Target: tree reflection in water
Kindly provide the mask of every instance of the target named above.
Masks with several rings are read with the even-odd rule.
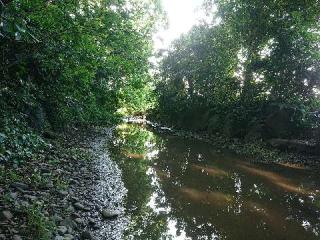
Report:
[[[256,165],[242,160],[237,156],[229,154],[216,154],[210,145],[196,140],[188,140],[181,137],[165,136],[158,135],[140,126],[134,125],[121,125],[116,131],[114,141],[113,157],[118,163],[123,172],[123,178],[128,189],[126,201],[127,212],[131,223],[126,233],[126,239],[235,239],[317,239],[320,227],[320,213],[317,207],[319,200],[319,191],[314,187],[320,185],[319,178],[311,173],[304,169],[281,166],[276,167]]]

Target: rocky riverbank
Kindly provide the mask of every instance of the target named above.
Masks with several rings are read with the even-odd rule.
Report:
[[[1,210],[0,227],[0,239],[28,239],[32,240],[39,239],[53,239],[57,240],[68,239],[119,239],[128,221],[125,216],[122,201],[126,191],[121,179],[121,173],[117,166],[109,157],[107,146],[112,136],[112,128],[101,128],[79,129],[73,128],[65,134],[49,141],[50,145],[45,152],[40,152],[33,156],[31,160],[16,166],[8,164],[0,167],[0,206]]]

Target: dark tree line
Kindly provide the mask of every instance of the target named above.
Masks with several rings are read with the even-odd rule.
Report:
[[[320,2],[316,0],[306,1],[290,1],[286,0],[272,1],[242,0],[220,0],[212,2],[207,0],[207,9],[215,4],[217,11],[212,14],[213,23],[196,25],[189,33],[184,35],[174,43],[162,62],[161,79],[158,85],[159,99],[159,116],[176,125],[199,130],[222,131],[229,133],[233,136],[245,136],[253,127],[258,128],[272,136],[281,136],[297,134],[299,129],[304,128],[315,122],[311,113],[319,108],[320,60]],[[266,127],[274,124],[284,125],[284,134]]]

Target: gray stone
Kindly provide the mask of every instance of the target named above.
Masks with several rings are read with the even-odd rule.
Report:
[[[36,201],[37,199],[37,197],[35,196],[29,195],[27,194],[23,196],[25,197],[25,198],[31,201]]]
[[[76,222],[76,223],[81,225],[84,224],[84,220],[81,218],[77,218],[73,220]]]
[[[54,186],[53,182],[51,181],[46,184],[46,188],[53,188]]]
[[[60,222],[63,220],[62,217],[56,214],[51,218],[57,223]]]
[[[22,240],[21,236],[17,235],[14,235],[13,238],[13,240]]]
[[[101,213],[103,217],[104,218],[106,219],[110,218],[114,218],[120,215],[121,214],[120,211],[114,210],[110,210],[104,209],[104,211],[103,209]]]
[[[61,190],[57,192],[59,193],[59,194],[63,196],[64,196],[68,195],[68,191]]]
[[[89,240],[93,239],[92,233],[88,231],[84,231],[83,233],[82,231],[81,238],[82,239],[89,239]]]
[[[78,202],[77,201],[74,205],[74,207],[78,210],[87,211],[91,210],[89,209],[80,203]]]
[[[95,225],[96,223],[94,219],[92,218],[88,218],[88,221],[90,225]]]
[[[71,204],[70,206],[67,206],[69,207],[65,210],[68,212],[74,212],[75,209],[74,208]]]
[[[18,193],[16,192],[11,192],[10,191],[9,196],[11,199],[16,199],[18,195]]]
[[[61,235],[56,235],[54,239],[55,240],[64,240],[64,237],[60,236]]]
[[[20,204],[21,206],[26,208],[30,207],[30,206],[29,202],[25,201],[21,201]],[[43,204],[39,204],[37,205],[41,205]]]
[[[73,221],[69,218],[65,218],[60,224],[67,227],[73,228],[75,225]]]
[[[2,215],[4,219],[9,220],[11,220],[13,216],[11,212],[7,210],[3,211],[2,210]]]
[[[57,232],[62,235],[65,235],[63,234],[67,233],[68,230],[66,226],[58,226],[57,228]]]
[[[11,186],[19,190],[25,190],[29,189],[29,186],[26,184],[19,182],[15,182],[11,184]]]
[[[74,236],[70,234],[65,234],[63,239],[66,240],[73,240],[74,238]]]

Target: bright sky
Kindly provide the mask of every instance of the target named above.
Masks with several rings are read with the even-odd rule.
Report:
[[[205,0],[162,0],[162,2],[164,9],[167,13],[169,24],[168,29],[157,32],[159,33],[155,37],[155,48],[158,49],[167,48],[173,40],[179,37],[182,33],[186,33],[191,27],[197,23],[197,20],[204,16],[203,12],[200,8],[204,1]]]

